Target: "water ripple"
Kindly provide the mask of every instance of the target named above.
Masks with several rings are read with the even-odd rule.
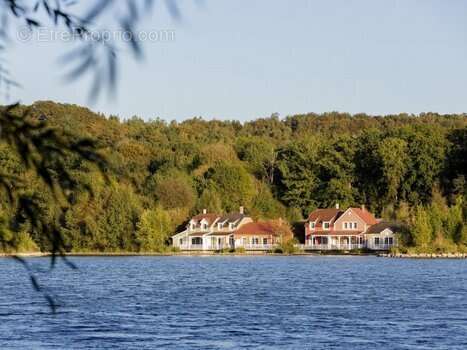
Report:
[[[467,349],[467,262],[462,260],[409,260],[366,257],[214,257],[157,257],[99,258],[85,257],[71,259],[80,268],[76,273],[61,265],[50,273],[46,272],[48,259],[30,259],[40,275],[41,282],[55,295],[62,306],[57,314],[51,314],[44,299],[32,290],[27,275],[18,264],[6,259],[0,260],[0,286],[0,349],[95,349],[318,349]]]

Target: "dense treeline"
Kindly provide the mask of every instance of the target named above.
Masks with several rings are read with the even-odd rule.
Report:
[[[214,212],[233,211],[243,204],[252,216],[259,218],[286,218],[290,221],[299,221],[314,208],[333,206],[337,201],[343,206],[364,204],[379,216],[407,223],[411,231],[404,238],[406,244],[426,249],[463,249],[467,243],[466,218],[466,175],[467,115],[438,115],[438,114],[374,116],[336,113],[296,115],[281,119],[275,116],[244,123],[233,121],[207,121],[197,118],[180,122],[168,122],[158,119],[146,122],[136,117],[123,122],[114,116],[106,117],[81,107],[50,102],[38,102],[33,105],[31,118],[46,119],[50,127],[97,140],[108,163],[105,180],[96,166],[75,156],[65,154],[68,170],[80,179],[79,184],[70,187],[65,214],[55,217],[56,208],[64,203],[24,166],[17,154],[4,144],[0,144],[0,169],[4,175],[20,177],[25,182],[22,197],[35,202],[44,220],[59,220],[67,250],[82,251],[147,251],[163,249],[168,236],[187,221],[188,217],[204,208]],[[0,198],[0,235],[19,250],[38,248],[48,251],[46,233],[32,228],[17,212],[17,205],[5,195]],[[18,107],[18,116],[24,107]]]

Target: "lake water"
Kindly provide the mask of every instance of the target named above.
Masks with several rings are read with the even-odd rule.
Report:
[[[467,260],[409,260],[368,257],[246,257],[211,256],[207,257],[87,257],[71,259],[80,269],[76,271],[60,264],[51,272],[46,270],[50,262],[48,258],[29,259],[40,281],[61,305],[53,315],[41,293],[33,291],[24,267],[10,259],[0,259],[0,349],[9,349],[239,349],[467,349]]]

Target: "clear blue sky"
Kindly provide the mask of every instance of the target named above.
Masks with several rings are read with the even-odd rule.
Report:
[[[145,44],[145,60],[139,63],[132,61],[130,53],[122,52],[123,68],[120,72],[118,95],[114,100],[102,99],[90,107],[95,110],[127,117],[138,115],[146,119],[157,117],[181,120],[195,116],[208,118],[248,120],[278,112],[283,116],[298,113],[331,111],[362,112],[378,114],[433,111],[442,113],[467,111],[467,1],[459,0],[379,0],[283,1],[261,0],[205,0],[200,7],[188,0],[179,2],[184,17],[179,24],[159,7],[154,15],[140,26],[142,30],[172,29],[176,31],[174,42],[150,42]],[[59,42],[34,42],[26,44],[16,43],[8,56],[14,75],[25,87],[15,93],[24,104],[43,99],[87,105],[88,81],[67,85],[61,80],[63,69],[57,69],[56,58],[66,51],[68,44]]]

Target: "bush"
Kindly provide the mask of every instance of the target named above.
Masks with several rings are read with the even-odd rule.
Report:
[[[276,254],[283,254],[284,252],[282,248],[283,247],[277,246],[279,247],[275,247],[272,252]]]
[[[394,246],[389,249],[389,253],[393,255],[406,254],[408,253],[408,251],[407,247],[403,246],[399,246],[397,247]]]
[[[438,235],[433,242],[432,245],[433,252],[438,253],[452,253],[457,252],[458,249],[456,244],[450,240],[445,238],[441,235]]]
[[[274,249],[275,254],[276,253],[289,254],[293,254],[297,252],[298,252],[298,248],[295,246],[299,243],[297,239],[293,238],[294,239],[289,239],[280,244],[279,246]]]
[[[16,252],[21,253],[25,253],[38,252],[39,250],[38,246],[36,244],[27,232],[19,232],[15,239],[15,246]]]
[[[173,246],[171,246],[170,249],[171,252],[176,253],[177,253],[181,251],[179,247]]]

